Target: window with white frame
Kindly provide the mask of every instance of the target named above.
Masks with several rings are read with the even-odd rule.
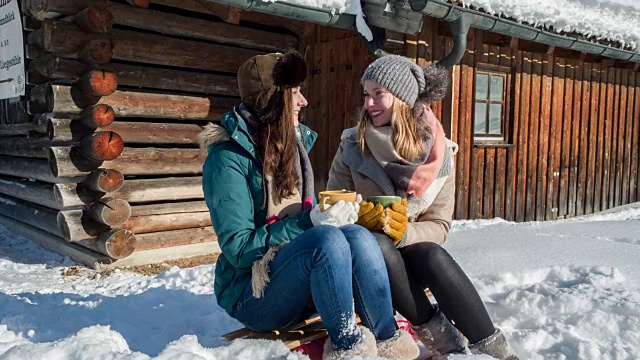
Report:
[[[473,130],[475,141],[502,142],[507,140],[506,132],[507,132],[506,120],[507,103],[505,90],[507,83],[508,74],[485,71],[477,71],[475,81],[474,115]]]

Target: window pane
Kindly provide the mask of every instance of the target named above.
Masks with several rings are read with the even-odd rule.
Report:
[[[502,101],[503,99],[504,81],[504,76],[492,75],[491,78],[490,99],[495,100]]]
[[[476,99],[481,99],[486,100],[488,97],[488,88],[489,76],[486,74],[477,74],[476,81]]]
[[[502,104],[490,104],[489,123],[489,134],[501,134],[502,130]]]
[[[474,134],[486,134],[486,127],[487,107],[487,103],[476,103],[475,105]]]

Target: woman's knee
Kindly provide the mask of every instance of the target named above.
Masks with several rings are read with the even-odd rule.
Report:
[[[378,261],[382,261],[383,258],[380,246],[378,244],[376,237],[368,230],[358,225],[349,225],[339,228],[344,234],[350,247],[353,257],[359,259],[363,259],[376,262]]]
[[[329,225],[320,225],[308,230],[310,236],[307,236],[308,241],[310,246],[319,250],[324,253],[331,254],[350,254],[350,249],[348,241],[342,231],[337,227]]]
[[[436,243],[430,242],[422,242],[407,246],[403,251],[403,257],[408,266],[415,269],[417,267],[426,272],[443,271],[450,263],[454,262],[453,258],[450,255],[443,247]]]

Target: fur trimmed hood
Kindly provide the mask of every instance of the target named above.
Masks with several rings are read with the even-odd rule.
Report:
[[[204,127],[202,132],[198,134],[198,139],[199,145],[201,150],[208,152],[209,147],[220,142],[230,140],[231,136],[229,131],[220,125],[212,123],[209,123]]]

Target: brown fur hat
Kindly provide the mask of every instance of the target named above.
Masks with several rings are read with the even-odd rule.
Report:
[[[266,108],[271,97],[277,92],[285,88],[289,88],[301,85],[305,81],[307,74],[307,68],[304,58],[298,53],[294,51],[290,51],[285,54],[279,53],[273,53],[255,56],[246,61],[239,69],[237,76],[240,95],[243,102],[256,112]]]

